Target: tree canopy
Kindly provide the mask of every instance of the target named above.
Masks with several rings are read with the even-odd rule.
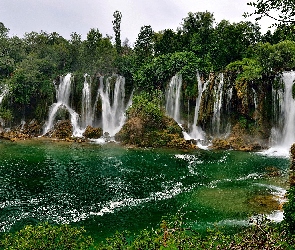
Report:
[[[287,24],[295,24],[295,7],[294,0],[257,0],[253,2],[248,2],[247,4],[254,7],[255,8],[254,12],[250,13],[245,13],[245,16],[250,16],[254,15],[256,16],[255,20],[257,21],[264,17],[269,17],[276,21],[276,25]]]

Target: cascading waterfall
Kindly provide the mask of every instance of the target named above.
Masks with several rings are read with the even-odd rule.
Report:
[[[202,127],[197,126],[199,110],[203,92],[206,88],[206,86],[203,87],[202,81],[201,80],[199,74],[197,74],[198,86],[198,96],[196,99],[196,104],[195,108],[194,119],[193,123],[190,127],[190,131],[189,135],[191,139],[200,140],[204,140],[205,138],[205,132],[200,128]]]
[[[295,81],[295,72],[291,71],[292,72],[284,72],[282,76],[282,80],[284,84],[284,90],[277,90],[273,91],[274,99],[277,103],[277,105],[274,105],[274,112],[278,117],[274,119],[277,121],[278,125],[272,129],[272,133],[271,137],[272,143],[272,147],[264,153],[270,155],[277,155],[289,157],[289,151],[290,147],[295,141],[295,101],[292,95],[292,88]]]
[[[86,74],[84,75],[85,81],[84,79],[84,84],[82,92],[82,103],[81,120],[81,124],[82,128],[86,128],[89,124],[89,126],[93,126],[94,114],[93,110],[91,106],[91,87],[89,82],[88,84],[87,77],[90,75]]]
[[[220,127],[221,119],[220,119],[222,103],[223,90],[224,80],[224,76],[222,72],[219,76],[220,82],[219,80],[219,84],[216,78],[215,92],[215,96],[216,100],[214,103],[214,105],[212,121],[213,134],[216,135],[220,135]]]
[[[55,119],[59,110],[60,109],[64,109],[68,111],[71,117],[71,123],[73,127],[73,136],[81,137],[83,132],[80,128],[78,124],[78,120],[79,116],[69,105],[69,100],[71,89],[71,75],[70,73],[65,76],[66,77],[61,77],[60,83],[58,87],[56,92],[56,96],[57,102],[53,104],[50,108],[48,119],[46,126],[44,130],[44,134],[45,134],[53,127]]]
[[[180,114],[181,100],[182,76],[178,74],[174,76],[173,76],[166,90],[166,110],[167,114],[171,117],[178,123],[180,127],[182,127]],[[202,82],[200,78],[199,74],[197,75],[198,81],[198,89],[199,93],[196,102],[194,118],[193,124],[188,124],[188,128],[190,129],[190,133],[185,132],[183,131],[184,138],[187,140],[195,139],[196,140],[204,140],[205,138],[205,134],[203,130],[198,126],[197,125],[199,109],[201,101],[203,90]]]
[[[122,127],[124,123],[125,119],[125,111],[127,107],[131,104],[130,100],[126,107],[125,102],[125,77],[118,76],[114,85],[113,87],[111,83],[110,78],[106,79],[105,87],[102,81],[101,81],[99,89],[99,93],[101,98],[102,104],[102,128],[104,133],[108,132],[110,136],[114,136]]]
[[[284,128],[283,126],[281,145],[288,148],[292,145],[291,144],[295,142],[295,100],[293,99],[292,92],[292,87],[294,83],[295,79],[295,72],[284,72],[283,75],[283,80],[285,85],[284,100],[282,104],[282,110],[284,118]]]
[[[182,79],[182,75],[178,74],[174,76],[173,76],[166,90],[166,110],[167,114],[171,117],[179,124],[181,123],[180,114],[180,107],[181,95]]]

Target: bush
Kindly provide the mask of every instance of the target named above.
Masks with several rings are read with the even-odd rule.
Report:
[[[0,248],[6,249],[25,250],[45,250],[78,249],[89,249],[89,247],[93,245],[93,241],[91,237],[84,235],[85,231],[83,228],[77,228],[66,225],[55,226],[47,223],[43,223],[35,226],[28,225],[24,228],[18,232],[4,235],[4,236],[0,243]]]

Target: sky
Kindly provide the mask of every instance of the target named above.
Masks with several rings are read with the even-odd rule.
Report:
[[[142,26],[150,24],[155,32],[170,28],[174,30],[182,24],[182,19],[187,17],[188,12],[193,12],[208,11],[214,14],[215,20],[217,23],[224,19],[228,20],[232,23],[254,19],[246,19],[242,16],[244,12],[250,12],[254,9],[247,5],[248,0],[0,0],[0,20],[10,31],[9,35],[21,37],[27,32],[35,31],[36,32],[44,31],[48,33],[56,32],[68,40],[72,31],[82,35],[82,39],[86,39],[87,34],[91,28],[97,28],[104,36],[109,35],[114,37],[112,21],[114,11],[118,10],[122,13],[121,30],[121,40],[129,39],[131,45],[133,45]],[[270,24],[269,20],[264,19],[258,23],[262,26],[262,32],[265,32]]]

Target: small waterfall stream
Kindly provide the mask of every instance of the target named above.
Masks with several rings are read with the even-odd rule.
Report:
[[[85,79],[83,88],[82,93],[82,103],[81,120],[81,124],[82,128],[86,128],[89,124],[89,126],[93,126],[93,122],[94,118],[93,114],[93,110],[91,106],[91,86],[89,82],[88,84],[87,77],[90,75],[86,74],[84,76]]]
[[[272,133],[271,137],[272,143],[272,147],[264,153],[268,155],[276,155],[289,157],[289,151],[290,147],[295,141],[295,101],[292,95],[292,88],[295,81],[295,71],[289,72],[284,72],[282,76],[282,80],[284,84],[284,90],[273,91],[274,96],[273,98],[278,101],[278,105],[274,105],[274,112],[277,117],[276,118],[278,125],[277,127],[272,128]]]
[[[191,139],[200,140],[204,140],[205,138],[205,132],[200,128],[202,127],[197,126],[198,118],[199,114],[199,110],[203,93],[206,88],[206,83],[203,85],[205,85],[204,88],[201,80],[199,74],[197,74],[198,86],[198,96],[196,99],[196,104],[195,108],[194,119],[193,123],[190,127],[190,131],[189,135]]]
[[[5,86],[4,86],[2,91],[0,95],[0,104],[1,104],[4,98],[7,94],[8,92],[8,88]]]
[[[182,121],[180,115],[181,99],[182,91],[181,93],[182,85],[182,75],[176,75],[172,77],[172,78],[166,90],[166,106],[165,104],[167,114],[171,117],[178,123],[181,128],[182,126]],[[196,98],[196,102],[194,118],[193,124],[188,124],[190,131],[189,133],[183,131],[184,138],[187,140],[195,139],[196,140],[205,140],[205,134],[200,127],[196,125],[198,120],[198,116],[203,90],[202,82],[199,75],[197,75],[198,81],[198,97]]]
[[[283,80],[285,85],[284,100],[282,104],[282,110],[285,121],[282,133],[282,136],[281,145],[285,147],[290,147],[293,142],[294,144],[295,140],[295,101],[293,98],[292,93],[292,89],[295,79],[295,72],[284,72],[283,75]]]
[[[110,78],[107,78],[105,86],[101,80],[99,89],[99,93],[101,98],[102,104],[102,128],[104,133],[108,132],[110,136],[114,136],[122,127],[124,123],[125,119],[125,112],[127,108],[130,104],[130,100],[126,107],[125,102],[125,78],[118,76],[113,87],[111,83]]]
[[[181,124],[180,113],[181,90],[182,86],[182,75],[178,74],[174,76],[173,76],[170,82],[166,91],[166,110],[167,114],[171,117],[179,124]]]
[[[222,72],[219,76],[219,83],[216,78],[215,83],[216,83],[215,88],[215,95],[216,101],[215,99],[214,105],[212,121],[213,134],[219,136],[221,132],[220,129],[221,118],[220,120],[221,113],[222,101],[223,94],[224,76]]]
[[[81,130],[78,124],[78,120],[79,116],[69,105],[69,99],[71,91],[71,75],[70,73],[65,76],[61,78],[60,83],[58,87],[56,92],[56,96],[57,102],[51,105],[47,122],[46,121],[46,126],[44,130],[44,134],[45,134],[53,127],[55,120],[56,117],[58,113],[59,109],[64,109],[68,111],[70,115],[73,128],[73,136],[77,136],[78,137],[82,136],[83,130]]]

